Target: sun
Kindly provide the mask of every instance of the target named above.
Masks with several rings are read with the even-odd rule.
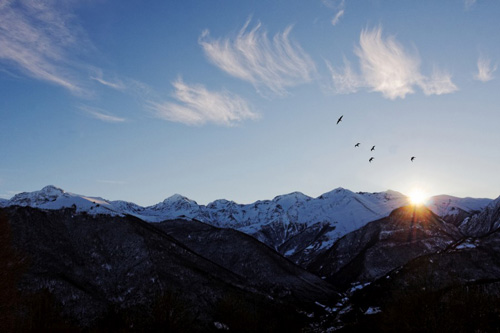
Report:
[[[423,191],[419,189],[415,189],[410,193],[409,198],[411,204],[416,205],[422,205],[426,202],[427,198],[427,195]]]

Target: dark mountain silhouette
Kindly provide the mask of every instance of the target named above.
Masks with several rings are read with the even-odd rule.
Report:
[[[29,266],[18,282],[23,292],[34,293],[47,290],[60,308],[60,315],[79,328],[102,328],[109,324],[120,327],[133,325],[149,331],[157,325],[179,325],[190,330],[203,331],[213,328],[219,322],[231,328],[250,325],[256,330],[266,330],[283,324],[293,330],[299,330],[307,318],[298,314],[298,309],[311,309],[316,301],[324,303],[338,297],[329,284],[295,265],[255,239],[236,231],[219,229],[196,222],[176,221],[152,224],[130,216],[122,217],[117,216],[80,214],[71,209],[45,211],[26,207],[9,207],[1,210],[11,227],[14,247],[28,258]],[[177,314],[171,318],[160,312],[170,307]]]

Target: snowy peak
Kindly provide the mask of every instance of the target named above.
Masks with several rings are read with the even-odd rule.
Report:
[[[27,206],[37,208],[55,210],[65,208],[74,208],[78,212],[86,212],[94,215],[97,214],[120,215],[122,214],[114,208],[110,202],[98,197],[88,197],[67,192],[60,188],[50,185],[38,191],[30,192],[24,192],[16,195],[3,206]]]
[[[409,203],[409,200],[407,196],[399,192],[391,190],[388,190],[384,192],[376,192],[372,193],[364,192],[357,192],[357,194],[363,195],[363,196],[375,198],[375,199],[385,201],[396,200],[405,201]]]
[[[331,200],[340,200],[347,197],[353,196],[355,193],[349,190],[339,187],[337,188],[321,195],[316,199]]]
[[[462,232],[466,235],[476,237],[485,235],[500,228],[500,197],[499,197],[488,204],[481,212],[474,215],[470,218],[465,219],[459,227]]]
[[[236,203],[236,202],[224,199],[219,199],[209,203],[206,207],[207,209],[214,210],[220,210],[236,207],[242,206]]]
[[[171,196],[165,199],[165,200],[162,202],[167,204],[169,203],[173,203],[181,201],[186,202],[195,202],[184,196],[179,194],[175,194]]]
[[[300,192],[293,192],[288,194],[276,196],[272,201],[273,202],[277,204],[278,204],[285,209],[286,209],[294,205],[299,205],[312,199],[312,198]]]
[[[185,209],[191,207],[198,207],[198,205],[195,201],[191,200],[188,198],[179,194],[175,194],[165,199],[164,201],[152,206],[146,208],[150,208],[154,210],[160,210],[176,208],[180,208]]]
[[[442,217],[446,216],[459,214],[460,211],[463,211],[467,213],[472,213],[477,212],[483,209],[492,201],[491,199],[477,198],[460,198],[452,196],[446,195],[439,195],[431,198],[427,204],[427,205],[433,212]]]
[[[61,189],[52,185],[49,185],[38,191],[30,192],[25,192],[15,195],[10,201],[18,205],[23,206],[33,206],[55,201],[59,198],[64,195],[65,191]]]

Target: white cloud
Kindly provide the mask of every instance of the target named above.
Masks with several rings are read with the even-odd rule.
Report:
[[[206,123],[213,123],[218,125],[231,126],[246,119],[254,119],[259,118],[257,114],[253,112],[247,102],[242,98],[228,92],[216,92],[208,91],[203,85],[187,85],[180,78],[172,83],[175,89],[173,96],[178,102],[165,102],[161,103],[149,102],[150,107],[155,113],[157,117],[170,121],[183,123],[189,125],[202,125]]]
[[[336,15],[332,18],[331,23],[334,26],[338,24],[340,20],[340,19],[345,13],[345,0],[322,0],[322,3],[327,7],[331,9],[336,11]]]
[[[210,39],[208,30],[204,31],[200,37],[199,42],[209,60],[223,71],[235,77],[252,83],[256,88],[265,87],[276,94],[283,95],[287,93],[287,88],[303,83],[311,81],[312,77],[316,70],[314,62],[303,50],[300,45],[290,40],[289,35],[291,31],[291,26],[287,27],[284,32],[276,34],[271,40],[267,37],[267,32],[261,28],[260,22],[252,29],[248,31],[249,19],[235,38]]]
[[[102,70],[96,70],[96,75],[89,78],[103,85],[116,90],[122,91],[126,89],[127,88],[124,83],[120,80],[119,79],[109,80],[104,80]]]
[[[362,86],[361,78],[352,70],[350,63],[345,57],[344,59],[344,66],[342,70],[335,69],[329,62],[326,62],[328,68],[329,68],[334,86],[333,89],[335,93],[342,94],[347,94],[356,92],[360,86]]]
[[[105,122],[114,123],[119,123],[124,122],[127,120],[125,118],[119,117],[116,116],[99,108],[89,107],[90,106],[81,105],[83,106],[79,106],[79,109],[83,111],[90,116],[94,118]]]
[[[382,28],[376,28],[370,31],[368,30],[362,30],[360,37],[360,46],[354,51],[360,60],[360,65],[362,73],[367,85],[374,91],[381,92],[386,98],[393,99],[399,97],[404,98],[406,94],[413,93],[413,85],[422,79],[419,70],[419,61],[417,57],[407,54],[399,43],[392,36],[382,40]]]
[[[331,71],[336,93],[343,93],[356,92],[359,88],[364,87],[376,92],[380,92],[384,97],[389,99],[404,98],[415,91],[415,87],[420,87],[426,95],[450,93],[458,89],[451,80],[451,75],[436,69],[430,78],[425,76],[420,72],[420,61],[419,56],[408,54],[405,50],[393,37],[382,38],[382,29],[378,27],[371,30],[363,30],[360,35],[359,47],[355,47],[355,54],[359,57],[360,67],[360,74],[356,74],[351,68],[349,63],[345,61],[343,70],[334,69],[331,65],[327,64]]]
[[[430,78],[422,77],[422,80],[418,84],[426,95],[439,95],[451,93],[458,90],[457,86],[452,82],[450,74],[445,72],[440,71],[436,69],[435,70]]]
[[[88,49],[90,45],[79,26],[73,23],[73,17],[66,12],[68,2],[25,0],[27,1],[5,1],[0,6],[0,61],[7,65],[14,64],[27,75],[37,79],[44,80],[63,87],[76,94],[81,94],[85,91],[77,78],[77,73],[75,69],[78,65],[69,61],[68,52],[83,44]]]
[[[484,82],[485,82],[489,81],[493,79],[493,74],[497,69],[497,64],[493,65],[491,64],[491,60],[483,57],[479,57],[477,64],[478,69],[478,73],[474,75],[474,79]]]
[[[337,13],[333,18],[331,22],[334,26],[338,24],[340,20],[340,19],[344,14],[344,9],[342,9],[337,12]]]

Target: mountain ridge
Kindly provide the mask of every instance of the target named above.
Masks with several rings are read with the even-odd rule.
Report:
[[[250,235],[301,264],[308,262],[313,257],[332,246],[334,242],[343,236],[362,227],[368,223],[388,216],[394,209],[407,205],[409,201],[408,197],[399,192],[391,190],[383,192],[355,192],[339,187],[314,198],[297,191],[276,196],[271,200],[260,200],[250,204],[241,204],[225,199],[219,199],[205,205],[200,205],[195,201],[179,194],[175,194],[154,205],[143,207],[133,203],[119,200],[111,201],[98,197],[85,196],[67,192],[50,184],[39,191],[19,193],[2,205],[7,206],[18,205],[46,209],[75,208],[77,212],[85,212],[92,215],[104,214],[114,216],[130,215],[148,222],[158,222],[180,218],[200,221],[218,227],[235,229]],[[486,207],[492,200],[488,199],[460,198],[443,195],[431,198],[430,209],[443,218],[447,218],[457,225],[464,219]],[[300,238],[300,245],[294,242]]]

